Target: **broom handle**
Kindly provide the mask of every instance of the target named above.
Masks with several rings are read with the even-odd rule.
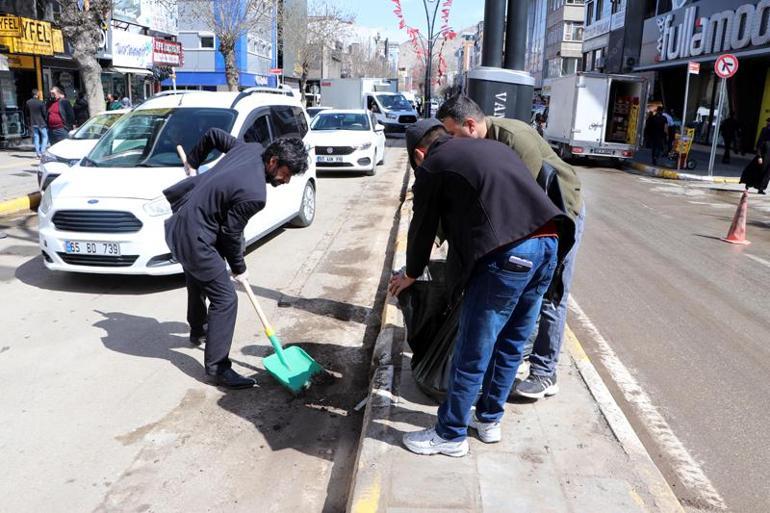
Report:
[[[246,280],[242,285],[262,324],[266,334],[281,363],[288,368],[289,366],[287,361],[286,361],[282,346],[254,294],[249,283]]]
[[[177,145],[176,150],[178,154],[180,159],[184,166],[185,172],[189,177],[191,174],[189,170],[188,171],[189,166],[188,165],[186,153],[181,145]]]

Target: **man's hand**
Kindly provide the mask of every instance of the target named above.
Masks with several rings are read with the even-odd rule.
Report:
[[[233,273],[231,277],[233,280],[239,283],[245,287],[249,287],[248,275],[248,271],[245,271],[245,272],[241,274],[237,274]]]
[[[392,295],[397,297],[401,292],[412,285],[416,280],[416,279],[408,276],[404,273],[399,273],[391,278],[389,285],[388,290]]]
[[[185,161],[184,166],[185,172],[187,176],[196,176],[197,174],[197,169],[196,169],[189,165],[189,163]]]

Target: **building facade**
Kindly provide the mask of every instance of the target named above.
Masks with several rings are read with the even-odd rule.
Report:
[[[548,0],[547,26],[544,52],[545,63],[543,73],[545,82],[549,79],[571,74],[582,69],[582,46],[584,26],[584,0]]]
[[[707,143],[716,131],[715,123],[719,81],[714,72],[715,59],[721,54],[732,53],[739,58],[740,65],[737,74],[726,82],[727,96],[721,118],[733,112],[742,128],[741,148],[745,151],[752,151],[760,130],[770,115],[770,0],[709,0],[672,2],[664,0],[649,0],[646,5],[647,17],[644,22],[640,56],[636,71],[654,74],[655,79],[654,98],[678,114],[684,111],[684,91],[687,63],[691,61],[700,63],[700,73],[691,75],[686,124],[696,129],[696,138]]]
[[[545,51],[549,0],[530,0],[528,12],[527,35],[527,54],[525,58],[525,70],[529,72],[535,79],[535,89],[540,90],[543,85],[545,62]]]

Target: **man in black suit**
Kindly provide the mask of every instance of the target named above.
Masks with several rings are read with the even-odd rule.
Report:
[[[301,138],[279,138],[265,149],[259,143],[246,143],[217,128],[211,128],[188,154],[188,168],[197,168],[214,149],[225,154],[221,161],[206,173],[192,176],[166,189],[164,193],[172,207],[173,215],[166,223],[166,240],[174,257],[184,268],[188,293],[187,319],[191,329],[190,340],[197,344],[205,342],[204,368],[215,384],[231,388],[250,388],[256,383],[232,370],[229,357],[237,311],[237,297],[225,265],[229,264],[234,279],[247,285],[247,271],[243,256],[242,233],[249,219],[266,206],[266,183],[276,186],[288,183],[292,176],[306,172],[308,155]],[[208,311],[205,301],[207,297],[209,301]]]

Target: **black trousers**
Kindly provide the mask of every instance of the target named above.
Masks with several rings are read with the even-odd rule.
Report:
[[[653,137],[651,141],[652,153],[652,161],[653,165],[656,165],[659,156],[664,155],[665,157],[665,152],[666,142],[664,138],[659,136],[660,137]]]
[[[725,149],[722,160],[723,163],[730,163],[731,157],[731,149],[733,145],[733,140],[731,139],[724,139],[725,146],[724,144]]]
[[[237,312],[237,297],[233,283],[230,279],[227,270],[223,268],[222,272],[212,280],[207,282],[199,281],[188,272],[185,273],[188,295],[187,319],[191,330],[191,335],[207,335],[204,354],[204,366],[207,374],[215,374],[230,368],[231,364],[229,353],[233,338]],[[207,309],[206,298],[210,302]]]

